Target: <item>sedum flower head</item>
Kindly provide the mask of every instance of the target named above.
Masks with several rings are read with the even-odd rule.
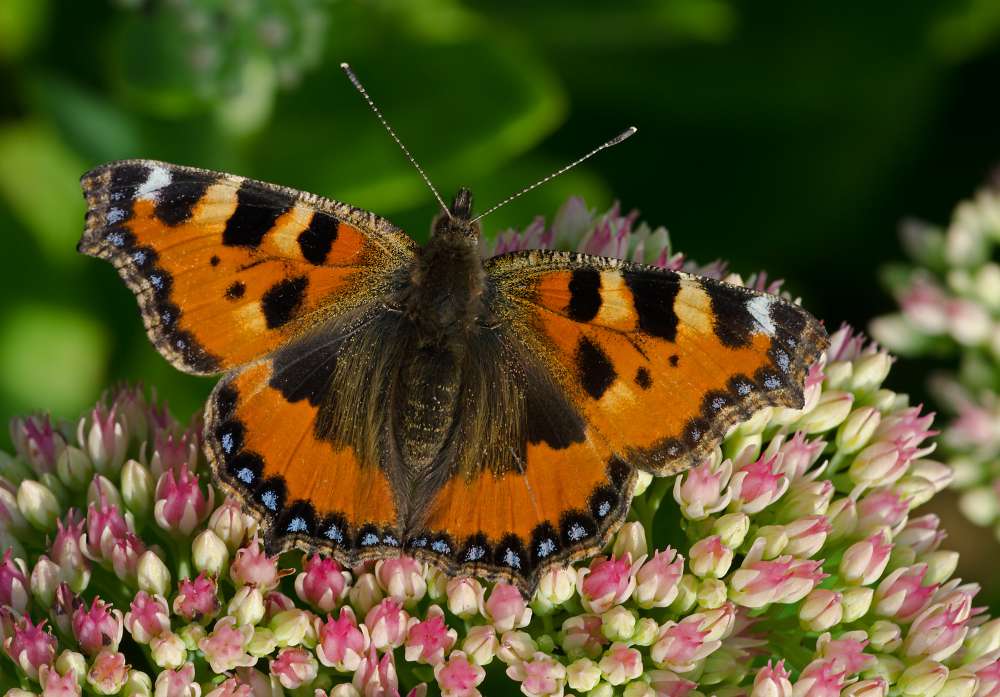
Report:
[[[948,355],[954,368],[934,375],[928,383],[937,404],[948,415],[940,441],[945,461],[953,468],[953,486],[961,491],[960,508],[973,523],[992,527],[1000,538],[1000,397],[996,388],[1000,367],[1000,265],[995,261],[1000,235],[1000,189],[995,182],[956,206],[949,224],[943,228],[913,220],[903,224],[900,238],[913,263],[888,268],[885,278],[900,307],[898,312],[875,319],[870,327],[875,337],[900,355]]]
[[[14,541],[0,558],[0,686],[9,696],[94,694],[217,697],[293,694],[331,697],[436,694],[459,697],[483,694],[675,696],[766,697],[997,694],[1000,689],[1000,619],[990,619],[976,601],[978,586],[951,578],[958,557],[941,546],[945,536],[936,516],[915,510],[950,482],[951,470],[931,458],[933,416],[882,386],[893,362],[887,352],[847,326],[834,331],[827,356],[809,373],[803,409],[765,409],[730,431],[721,445],[697,466],[673,478],[643,478],[627,523],[600,555],[545,574],[531,599],[507,584],[447,576],[406,556],[346,569],[322,555],[266,554],[252,518],[214,489],[201,451],[197,419],[187,426],[135,387],[115,390],[70,429],[38,414],[11,423],[15,453],[0,456],[0,538]],[[552,222],[499,236],[498,250],[551,244],[723,276],[724,264],[698,267],[671,250],[666,234],[614,209],[597,216],[573,198]],[[776,293],[780,286],[761,275],[745,282]]]

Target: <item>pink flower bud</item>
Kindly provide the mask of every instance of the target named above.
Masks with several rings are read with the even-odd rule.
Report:
[[[102,601],[99,597],[95,597],[88,610],[83,602],[73,611],[72,622],[73,633],[82,651],[92,657],[104,649],[116,651],[123,635],[123,620],[122,613],[110,604]]]
[[[916,448],[898,442],[878,440],[860,451],[848,469],[848,473],[852,481],[859,485],[867,487],[878,486],[892,483],[899,479],[906,471],[917,452]]]
[[[214,689],[208,692],[204,697],[253,697],[254,694],[251,685],[244,683],[236,677],[232,677],[223,681]]]
[[[137,584],[137,572],[139,560],[146,550],[141,540],[133,532],[127,532],[124,536],[115,540],[111,550],[110,560],[112,569],[117,577],[132,587]]]
[[[97,501],[88,505],[85,533],[81,536],[80,545],[84,554],[91,559],[110,563],[115,543],[132,530],[117,506],[109,502],[104,489],[99,488]]]
[[[174,613],[188,621],[207,623],[214,619],[221,606],[217,593],[216,581],[202,574],[194,579],[182,579],[179,583],[178,595],[174,598],[172,606]]]
[[[215,624],[212,633],[198,641],[198,647],[202,652],[214,672],[221,673],[243,666],[252,666],[259,660],[247,652],[247,647],[253,635],[253,628],[248,626],[238,626],[234,618],[230,617],[224,617]]]
[[[799,617],[801,626],[809,631],[820,632],[828,630],[841,622],[843,615],[842,597],[841,593],[826,589],[814,589],[806,597],[799,611]]]
[[[367,626],[373,647],[381,650],[400,647],[405,641],[409,617],[399,601],[393,598],[385,598],[365,615],[365,625]]]
[[[13,418],[9,424],[13,443],[18,454],[39,475],[53,473],[59,456],[66,447],[66,442],[61,433],[54,429],[49,416],[44,413],[24,418]]]
[[[309,651],[301,648],[283,648],[278,652],[277,657],[269,661],[270,674],[277,677],[283,687],[287,689],[293,689],[310,685],[318,675],[318,664]]]
[[[940,520],[937,515],[930,513],[919,517],[910,519],[904,528],[895,538],[895,544],[910,547],[917,555],[935,551],[946,536],[945,530],[940,529]]]
[[[272,557],[267,555],[260,544],[259,539],[255,536],[248,545],[238,550],[235,558],[230,567],[230,575],[234,583],[238,585],[253,585],[264,591],[272,589],[277,586],[282,574],[278,571],[277,557]]]
[[[685,517],[691,520],[700,520],[723,509],[729,504],[732,494],[728,486],[732,470],[732,463],[729,459],[718,463],[714,458],[710,458],[675,479],[673,494]]]
[[[355,571],[356,580],[349,592],[350,601],[355,611],[361,614],[365,614],[382,600],[384,596],[376,578],[373,573]]]
[[[201,697],[201,687],[195,680],[195,666],[190,662],[176,670],[161,670],[157,675],[154,688],[154,697]]]
[[[81,419],[78,424],[77,433],[78,444],[89,456],[97,472],[110,476],[118,472],[124,462],[129,439],[125,420],[118,415],[116,405],[108,409],[100,403],[92,410],[90,415]]]
[[[318,641],[316,648],[317,655],[322,665],[332,667],[341,672],[352,672],[358,669],[367,654],[370,642],[367,627],[363,625],[359,627],[352,609],[346,606],[341,608],[339,616],[335,621],[329,614],[326,621],[316,620],[316,630]]]
[[[910,506],[895,492],[890,490],[883,490],[870,493],[860,500],[858,504],[858,514],[857,535],[869,535],[886,526],[894,532],[898,531],[906,522]]]
[[[627,553],[633,560],[646,556],[648,550],[644,526],[638,522],[626,522],[621,527],[616,535],[611,554],[616,557],[624,557]]]
[[[913,566],[897,569],[884,578],[876,590],[874,611],[879,615],[900,621],[907,622],[916,617],[924,608],[937,589],[937,585],[923,586],[922,583],[927,571],[927,564],[917,564]]]
[[[562,694],[565,682],[566,670],[564,666],[553,658],[541,652],[536,652],[531,660],[521,662],[508,666],[506,673],[511,679],[521,683],[521,691],[528,697],[540,697]]]
[[[380,586],[386,594],[409,606],[423,598],[427,590],[423,567],[421,563],[405,555],[378,561],[374,572]]]
[[[976,695],[986,697],[995,697],[1000,694],[1000,659],[994,659],[989,661],[982,667],[976,670],[976,676],[979,681],[979,690]]]
[[[561,645],[566,654],[571,658],[586,657],[594,659],[601,655],[603,651],[603,645],[608,642],[601,631],[602,621],[600,616],[588,614],[574,615],[563,622],[562,629],[562,640]]]
[[[223,503],[211,513],[208,522],[208,526],[226,545],[230,551],[234,552],[243,545],[246,539],[247,531],[246,518],[239,503],[234,499],[227,497]]]
[[[87,676],[87,682],[94,691],[102,695],[113,695],[117,693],[124,687],[129,675],[129,668],[124,655],[112,649],[108,648],[100,651],[94,659]]]
[[[469,619],[477,614],[484,601],[484,590],[482,586],[476,579],[469,577],[458,577],[448,580],[446,587],[446,591],[448,599],[448,609],[454,614],[463,619]]]
[[[335,560],[315,555],[305,559],[303,571],[295,578],[295,587],[296,593],[301,600],[310,604],[319,610],[325,612],[331,612],[347,595],[351,578],[350,573],[344,570]]]
[[[538,646],[530,634],[517,630],[512,630],[502,634],[499,641],[497,655],[505,664],[512,665],[530,659],[538,650]]]
[[[733,475],[730,487],[733,493],[733,500],[740,510],[749,514],[758,513],[784,495],[789,486],[789,479],[783,475],[778,462],[778,454],[762,456],[754,462],[744,465]]]
[[[183,463],[177,471],[170,469],[163,473],[157,483],[153,511],[157,524],[169,533],[188,537],[210,514],[215,497],[211,487],[207,487],[207,497],[198,485],[198,475],[192,473],[188,468],[187,463]]]
[[[291,598],[284,594],[277,591],[272,591],[264,595],[265,619],[269,621],[278,614],[290,610],[295,609],[295,603]]]
[[[50,607],[54,602],[57,588],[62,582],[61,569],[44,554],[39,556],[31,572],[29,581],[32,596],[37,604],[42,607]]]
[[[642,675],[643,671],[643,664],[642,657],[639,651],[622,643],[614,643],[605,653],[598,664],[605,681],[614,686],[621,685]]]
[[[909,658],[928,658],[935,661],[944,661],[960,648],[968,632],[967,622],[971,614],[972,596],[963,594],[948,603],[936,603],[929,606],[915,618],[908,631],[903,644],[903,654]]]
[[[840,697],[841,691],[845,685],[845,674],[843,670],[839,670],[835,663],[830,660],[815,660],[805,667],[794,686],[793,693],[794,697]]]
[[[25,613],[29,603],[30,595],[30,586],[27,567],[23,560],[13,558],[13,552],[12,548],[7,548],[0,559],[0,606],[7,606],[19,613]]]
[[[49,555],[53,562],[59,566],[62,578],[74,591],[79,592],[84,589],[89,581],[91,568],[89,560],[85,557],[81,548],[81,539],[83,535],[84,521],[79,515],[78,510],[72,509],[66,515],[64,520],[57,521],[57,533],[49,551]]]
[[[446,661],[438,663],[434,669],[435,679],[441,691],[442,697],[479,697],[480,693],[476,688],[481,684],[485,677],[485,670],[475,663],[470,661],[462,651],[453,651]]]
[[[806,516],[785,525],[784,531],[788,539],[784,552],[800,558],[808,558],[818,553],[823,546],[832,527],[825,515]]]
[[[492,660],[499,648],[499,642],[494,629],[491,625],[478,625],[469,628],[462,646],[462,650],[471,661],[481,666],[488,665]]]
[[[733,574],[730,580],[731,598],[737,603],[745,607],[758,608],[773,602],[794,602],[806,595],[825,576],[820,570],[820,562],[808,560],[798,560],[786,555],[770,561],[747,558],[742,567]]]
[[[847,583],[857,585],[870,585],[880,578],[888,563],[892,549],[892,545],[887,534],[883,531],[879,531],[864,540],[853,544],[845,551],[839,566],[840,575]]]
[[[668,547],[662,551],[655,551],[653,557],[645,562],[636,574],[637,584],[633,596],[639,606],[646,609],[668,607],[677,596],[679,583],[684,571],[684,558],[676,553],[672,548]]]
[[[629,557],[617,558],[595,557],[588,567],[578,570],[578,586],[583,606],[588,612],[603,613],[615,605],[624,603],[630,597],[636,586],[636,574],[645,559],[639,559],[634,564]]]
[[[489,598],[481,605],[481,612],[500,633],[513,629],[528,626],[532,616],[532,612],[518,589],[510,584],[499,582],[494,587],[490,593]]]
[[[149,464],[152,474],[158,478],[168,471],[177,470],[184,465],[193,470],[197,460],[198,448],[197,437],[189,432],[184,432],[178,436],[171,432],[158,429],[153,439],[153,452]]]
[[[689,566],[692,572],[698,577],[722,578],[727,574],[734,558],[734,551],[722,544],[721,539],[717,534],[709,537],[698,540],[690,549]]]
[[[83,674],[77,675],[73,670],[67,671],[61,676],[51,665],[42,665],[39,669],[39,682],[42,687],[42,697],[81,697],[81,687],[80,683]]]
[[[55,658],[56,646],[56,638],[44,628],[45,620],[34,626],[29,616],[20,616],[14,623],[12,630],[3,641],[3,647],[6,653],[23,672],[33,679],[38,680],[40,666],[52,663]]]
[[[935,418],[933,413],[921,415],[922,406],[914,406],[884,417],[874,436],[879,440],[896,442],[904,446],[917,446],[927,438],[939,433],[929,428]]]
[[[784,661],[780,660],[774,667],[770,659],[766,666],[760,669],[755,677],[750,697],[792,697],[793,692],[791,683],[789,679],[790,673],[784,667]]]
[[[801,478],[818,460],[827,444],[824,440],[818,438],[808,442],[804,433],[800,431],[796,431],[793,436],[782,444],[779,450],[779,468],[789,480],[795,480]]]
[[[141,590],[131,602],[130,609],[125,615],[124,624],[135,641],[142,644],[146,644],[153,638],[170,630],[170,624],[169,609],[165,599],[161,596],[151,596]]]
[[[693,670],[698,662],[712,653],[721,646],[721,640],[707,640],[709,630],[701,627],[701,618],[691,616],[678,623],[670,621],[666,622],[661,628],[656,641],[650,649],[650,657],[657,666],[681,673]]]
[[[444,612],[436,605],[431,605],[427,610],[426,619],[422,621],[412,616],[409,621],[409,629],[406,635],[406,648],[405,655],[408,662],[426,663],[433,666],[444,660],[445,653],[451,650],[458,638],[458,632],[446,625],[444,619]]]
[[[392,652],[387,652],[379,659],[374,646],[371,646],[367,657],[355,672],[352,685],[366,697],[387,697],[398,695],[398,681]]]

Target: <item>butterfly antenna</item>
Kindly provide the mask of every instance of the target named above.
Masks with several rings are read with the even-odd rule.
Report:
[[[439,193],[423,170],[389,124],[347,62],[342,62],[340,66],[355,87],[360,93],[383,126],[421,176],[446,214],[451,218],[451,213]]]
[[[589,159],[601,151],[616,145],[626,140],[638,131],[633,125],[620,134],[567,165],[506,198],[475,218],[470,222],[475,222],[483,218],[514,200],[536,188],[561,175]]]

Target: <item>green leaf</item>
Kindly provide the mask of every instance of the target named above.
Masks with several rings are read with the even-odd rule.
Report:
[[[37,41],[44,27],[49,14],[49,0],[3,0],[0,4],[0,60],[11,60],[22,57]]]
[[[46,409],[60,415],[72,415],[82,409],[96,397],[103,385],[109,343],[104,327],[86,315],[64,307],[37,303],[23,303],[0,313],[0,394],[3,394],[5,406],[18,410]]]
[[[85,207],[79,187],[79,178],[86,168],[77,155],[60,140],[52,127],[36,121],[0,127],[0,196],[9,206],[16,216],[36,237],[45,254],[53,261],[65,261],[75,257],[75,245],[82,229]]]

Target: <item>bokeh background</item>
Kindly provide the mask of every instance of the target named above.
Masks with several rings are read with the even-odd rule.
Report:
[[[1000,158],[1000,4],[992,0],[806,3],[756,3],[725,0],[636,0],[621,2],[467,0],[0,0],[0,419],[35,408],[73,416],[114,380],[141,380],[155,386],[181,416],[197,410],[213,381],[180,375],[155,353],[145,338],[133,298],[109,265],[75,254],[84,211],[77,180],[86,169],[114,158],[143,157],[230,171],[301,188],[377,211],[423,239],[435,209],[433,199],[336,66],[349,60],[402,137],[446,196],[459,185],[469,185],[485,207],[634,124],[639,135],[485,220],[487,235],[553,213],[569,194],[580,194],[596,209],[618,200],[654,225],[667,225],[677,248],[703,262],[722,257],[743,274],[767,268],[833,328],[843,319],[859,326],[892,306],[878,282],[878,268],[900,256],[896,226],[908,214],[946,223],[951,207],[988,177]],[[926,365],[912,360],[896,367],[892,387],[921,396]]]

